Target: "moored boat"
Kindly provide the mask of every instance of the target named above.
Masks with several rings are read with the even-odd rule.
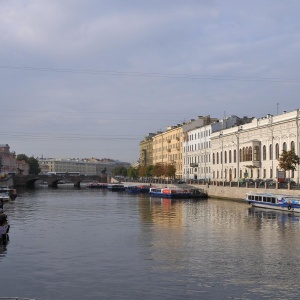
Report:
[[[130,185],[125,187],[125,191],[128,193],[135,194],[139,194],[140,192],[139,188],[137,187],[139,186],[134,185]]]
[[[280,211],[295,212],[300,213],[300,196],[296,196],[280,194],[264,193],[246,193],[246,196],[245,201],[246,201],[253,206],[267,209],[282,210]]]
[[[110,191],[125,191],[125,186],[122,184],[108,184],[107,187]]]
[[[149,193],[150,189],[150,186],[148,185],[139,185],[138,188],[140,193]]]
[[[92,182],[88,183],[86,187],[89,188],[96,188],[100,189],[107,188],[107,184],[105,183],[95,182]]]
[[[151,196],[167,198],[190,198],[191,193],[187,190],[179,188],[169,188],[165,187],[167,188],[150,188],[150,190],[149,192]]]
[[[15,189],[12,189],[6,186],[0,186],[0,200],[2,199],[4,201],[15,200],[17,196],[17,194]]]
[[[204,191],[200,189],[194,188],[189,190],[190,194],[190,198],[195,199],[206,199],[208,198],[208,194],[204,192]]]

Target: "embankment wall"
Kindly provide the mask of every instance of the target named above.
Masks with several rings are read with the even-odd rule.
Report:
[[[215,185],[202,185],[182,184],[178,185],[174,184],[156,184],[156,183],[151,186],[160,187],[173,187],[188,188],[186,189],[192,188],[196,188],[201,189],[208,194],[209,198],[216,198],[234,200],[239,200],[243,201],[245,197],[246,193],[250,192],[265,193],[272,193],[290,195],[300,195],[300,190],[276,189],[255,188],[253,187],[235,187]],[[142,183],[128,182],[123,182],[124,185],[138,185]]]

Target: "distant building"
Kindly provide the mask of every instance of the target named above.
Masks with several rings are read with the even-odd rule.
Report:
[[[48,172],[78,172],[84,175],[102,175],[104,170],[107,175],[112,175],[112,171],[117,167],[123,166],[129,169],[130,165],[129,163],[116,161],[109,159],[85,158],[86,159],[70,158],[61,159],[57,158],[38,158],[40,168],[42,173],[44,174]]]
[[[16,153],[10,151],[10,148],[8,144],[0,144],[0,172],[3,173],[8,174],[6,173],[16,172]]]
[[[16,170],[17,170],[16,172],[17,174],[20,173],[24,175],[28,175],[29,173],[29,165],[26,161],[22,160],[17,160],[16,163]]]
[[[157,134],[153,133],[149,133],[140,143],[140,154],[139,165],[147,167],[148,166],[153,165],[153,140],[152,138]]]

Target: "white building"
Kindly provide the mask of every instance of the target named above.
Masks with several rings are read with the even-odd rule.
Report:
[[[299,157],[299,120],[300,114],[299,109],[294,111],[275,116],[269,115],[260,119],[255,118],[249,123],[240,126],[236,126],[217,132],[212,133],[211,138],[212,162],[212,179],[219,181],[237,181],[242,178],[263,179],[277,179],[278,161],[279,157],[283,150],[289,150],[294,149]],[[286,177],[296,178],[299,183],[299,167],[296,172],[291,172],[291,174],[286,174]]]
[[[209,116],[203,123],[199,123],[199,119],[196,121],[192,120],[187,124],[183,125],[184,136],[183,147],[183,177],[185,180],[192,179],[204,180],[205,181],[212,179],[211,160],[211,143],[210,138],[212,133],[231,127],[237,124],[243,124],[251,119],[245,117],[241,119],[236,116],[230,116],[230,117],[219,120],[215,118],[210,120]]]

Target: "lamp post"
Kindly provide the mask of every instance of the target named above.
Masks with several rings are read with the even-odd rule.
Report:
[[[243,129],[242,126],[238,126],[238,129],[236,133],[235,133],[237,140],[237,145],[236,143],[237,148],[237,152],[236,156],[237,162],[237,179],[239,182],[240,172],[240,156],[239,141],[239,137],[240,133],[242,130]]]
[[[268,128],[271,132],[271,147],[268,148],[272,151],[270,151],[271,161],[271,167],[272,173],[269,175],[273,175],[271,176],[272,180],[274,176],[273,163],[274,159],[273,158],[274,154],[273,143],[274,138],[272,125],[273,121],[273,116],[269,114],[268,116],[269,120]]]
[[[221,177],[224,182],[223,178],[223,174],[224,176],[223,171],[224,164],[223,161],[223,133],[222,131],[219,135],[219,139],[221,140],[221,146],[222,144],[221,149],[221,153],[220,157],[222,165],[221,173]]]

